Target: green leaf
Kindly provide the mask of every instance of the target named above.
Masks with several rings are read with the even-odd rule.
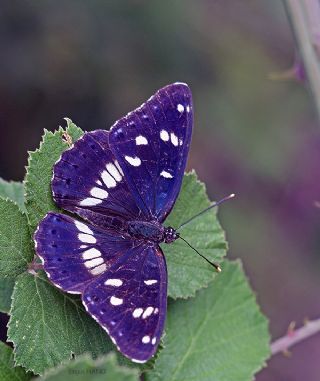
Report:
[[[24,199],[24,188],[22,183],[18,182],[11,181],[9,182],[4,180],[0,178],[0,197],[5,199],[7,198],[16,203],[17,203],[21,210],[25,212]],[[6,278],[0,278],[0,311],[4,313],[8,313],[10,309],[11,301],[11,297],[14,285],[14,280]]]
[[[8,332],[8,339],[14,343],[15,361],[21,365],[37,374],[41,374],[47,369],[53,367],[70,358],[72,354],[76,355],[88,352],[95,356],[108,352],[112,346],[107,334],[85,311],[78,297],[68,295],[62,293],[48,282],[43,274],[34,276],[28,273],[24,273],[18,277],[14,288]]]
[[[184,242],[179,239],[170,245],[164,244],[161,245],[166,257],[169,281],[168,295],[174,298],[186,298],[195,295],[195,291],[206,286],[212,281],[216,274],[212,266],[211,266]],[[211,210],[196,219],[180,229],[181,236],[185,239],[203,255],[215,262],[220,263],[222,258],[226,255],[227,246],[224,233],[216,217],[216,210]],[[205,186],[197,178],[195,172],[185,174],[179,197],[171,213],[165,223],[166,226],[171,226],[175,228],[210,205],[210,202],[206,194]]]
[[[21,210],[25,212],[26,211],[24,203],[24,188],[22,183],[12,181],[8,182],[0,178],[0,197],[5,199],[7,198],[16,203],[17,203]]]
[[[4,343],[0,341],[0,379],[3,381],[27,381],[32,377],[31,373],[26,373],[23,368],[14,366],[14,362],[12,349]]]
[[[71,361],[56,369],[54,369],[44,376],[40,380],[53,381],[89,381],[139,381],[139,374],[137,370],[119,366],[117,363],[115,354],[112,353],[94,361],[88,355],[84,355],[73,361]]]
[[[26,270],[28,263],[32,260],[33,255],[27,218],[26,215],[21,212],[18,205],[9,200],[0,199],[0,213],[1,217],[0,232],[0,277],[14,277]]]
[[[169,303],[168,315],[164,340],[164,347],[156,360],[154,370],[147,374],[147,379],[154,381],[192,381],[196,380],[207,381],[228,381],[232,380],[243,381],[253,380],[253,374],[262,368],[270,353],[268,327],[267,320],[260,312],[239,262],[235,263],[223,262],[222,271],[207,288],[198,292],[196,297],[188,300],[181,300]]]
[[[58,209],[52,198],[51,186],[52,170],[55,163],[59,158],[64,150],[68,148],[67,142],[63,139],[63,135],[65,132],[71,137],[73,141],[77,140],[83,133],[81,129],[77,127],[67,118],[67,126],[66,131],[60,127],[59,130],[53,133],[45,130],[40,148],[33,152],[29,153],[27,172],[25,181],[26,199],[26,208],[30,224],[33,230],[35,229],[39,222],[45,215],[49,211],[57,211]]]
[[[7,313],[9,313],[10,308],[11,304],[11,297],[14,286],[14,279],[6,278],[0,278],[0,312]]]

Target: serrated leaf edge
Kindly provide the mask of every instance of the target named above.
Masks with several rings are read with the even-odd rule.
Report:
[[[12,354],[13,354],[13,350],[8,344],[7,346],[7,342],[2,342],[2,344],[6,347],[10,349],[8,350],[12,350]],[[13,369],[17,368],[14,362],[13,365]],[[27,373],[31,373],[27,371],[25,372],[27,376],[29,374]],[[22,368],[19,366],[18,366],[18,367]],[[24,368],[23,369],[24,371]]]
[[[261,370],[266,367],[268,359],[270,358],[271,352],[270,345],[271,339],[269,327],[269,320],[267,316],[263,313],[259,303],[257,301],[257,295],[251,286],[249,279],[245,273],[243,264],[242,259],[238,258],[233,260],[229,260],[225,259],[222,263],[226,262],[233,263],[237,264],[241,271],[245,280],[249,286],[251,291],[252,296],[256,307],[261,316],[263,317],[264,321],[261,322],[261,324],[264,324],[268,333],[269,341],[268,349],[269,355],[263,362],[260,367],[256,368],[252,373],[252,377]],[[153,370],[157,376],[160,376],[160,372],[157,370],[158,354],[154,361]],[[164,340],[163,342],[164,334],[161,339],[162,341],[162,347],[161,351],[165,350],[166,346]],[[197,290],[195,294],[204,289],[209,287],[210,281],[207,286]],[[190,298],[178,298],[186,300]]]
[[[4,198],[0,196],[0,200],[3,201],[10,203],[17,207],[19,211],[22,215],[26,217],[27,221],[27,225],[29,233],[29,239],[31,243],[33,242],[30,230],[29,221],[27,213],[22,210],[21,209],[17,203],[9,198],[8,197]],[[4,275],[1,275],[2,278],[9,279],[15,279],[21,274],[25,272],[26,270],[24,271],[16,276],[17,277],[12,277]],[[27,266],[29,263],[27,260],[26,262]]]
[[[39,375],[42,376],[42,373],[40,373],[33,368],[28,368],[24,365],[20,363],[19,362],[16,357],[17,356],[16,351],[16,342],[9,337],[9,331],[11,327],[12,315],[13,317],[12,313],[15,297],[16,289],[18,286],[19,279],[18,278],[20,275],[24,275],[26,273],[22,273],[17,277],[11,297],[11,305],[9,313],[10,318],[6,326],[8,334],[7,338],[7,342],[11,342],[13,345],[13,349],[14,367],[19,366],[25,369],[26,372],[31,372],[35,374],[35,375]],[[71,350],[69,356],[69,361],[71,360],[73,353]],[[65,292],[64,295],[65,297]],[[52,368],[53,369],[56,367]]]
[[[167,296],[171,299],[175,301],[176,300],[186,300],[190,298],[194,298],[196,295],[197,291],[208,288],[208,287],[211,283],[211,282],[220,274],[214,271],[213,272],[213,277],[203,284],[201,287],[197,288],[192,292],[191,291],[189,295],[183,296]],[[184,173],[184,176],[189,177],[194,177],[196,183],[199,184],[202,188],[204,192],[205,196],[208,201],[208,202],[213,203],[212,202],[209,198],[207,192],[206,184],[199,179],[195,169],[191,169],[190,171]],[[217,223],[218,223],[222,233],[223,233],[223,238],[226,246],[225,249],[225,255],[221,258],[222,260],[219,264],[223,263],[227,254],[229,247],[228,242],[226,238],[226,233],[221,224],[220,223],[219,219],[217,217]],[[213,212],[216,216],[219,210],[218,207],[211,211],[211,213]]]
[[[63,131],[65,131],[60,125],[59,128],[53,132],[48,130],[44,128],[39,147],[37,148],[33,151],[27,151],[28,157],[27,164],[25,167],[26,172],[25,175],[23,182],[24,187],[25,191],[25,197],[27,197],[27,191],[26,193],[28,182],[27,178],[29,173],[30,173],[29,168],[33,159],[33,155],[41,152],[43,145],[48,137],[49,136],[53,137],[57,134],[59,134]],[[67,143],[65,143],[66,145],[67,147]]]
[[[63,133],[68,131],[72,124],[84,134],[85,132],[79,127],[74,124],[71,119],[67,117],[63,119],[67,121],[67,126],[64,128],[61,126],[56,130],[52,132],[44,128],[40,143],[38,148],[33,151],[27,151],[28,155],[27,165],[25,167],[25,175],[24,179],[22,183],[24,188],[25,205],[27,205],[29,201],[28,196],[28,191],[29,186],[28,175],[31,174],[30,168],[33,160],[34,160],[34,155],[41,153],[41,152],[46,141],[46,139],[54,137],[59,134],[62,138]],[[61,139],[62,143],[65,144],[66,148],[64,151],[66,151],[73,148],[73,143],[70,148],[67,143]],[[30,227],[32,227],[30,221],[28,214],[28,208],[26,212],[28,222]],[[82,138],[80,137],[78,140]],[[61,159],[59,158],[57,161]],[[52,168],[54,167],[55,163]],[[53,177],[53,172],[52,175]]]
[[[8,197],[4,197],[0,195],[0,200],[11,203],[18,207],[18,208],[22,215],[25,215],[27,218],[27,213],[21,209],[17,202],[13,200]]]
[[[0,177],[0,184],[2,180],[5,183],[7,183],[11,185],[12,184],[22,184],[23,186],[23,182],[16,181],[12,180],[7,181]],[[22,210],[20,206],[16,203],[17,202],[8,197],[4,197],[0,195],[0,198],[5,200],[9,200],[17,204],[18,206],[18,207],[23,214],[26,214],[26,212]],[[25,188],[24,190],[24,198],[25,196]]]

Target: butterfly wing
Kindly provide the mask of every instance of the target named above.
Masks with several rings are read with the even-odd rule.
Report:
[[[66,215],[49,212],[39,224],[34,236],[36,252],[41,259],[45,270],[52,283],[65,291],[72,293],[82,293],[87,285],[104,272],[117,260],[122,253],[127,251],[132,245],[132,240],[115,232],[104,231],[94,226],[79,221]]]
[[[45,270],[51,282],[66,292],[82,294],[83,302],[87,310],[94,318],[109,334],[121,352],[131,359],[138,362],[145,362],[154,354],[162,334],[166,315],[167,283],[167,275],[165,259],[161,250],[157,245],[147,246],[145,242],[134,240],[122,234],[103,230],[93,225],[82,222],[66,215],[49,212],[40,223],[34,235],[36,252],[41,259]]]
[[[110,130],[109,139],[110,147],[124,172],[128,186],[138,205],[144,214],[157,219],[162,222],[166,217],[172,208],[180,190],[182,180],[185,168],[191,139],[193,122],[192,111],[192,99],[190,89],[186,84],[177,83],[165,87],[159,91],[140,107],[116,122]]]
[[[97,130],[96,131],[87,133],[75,143],[73,147],[65,151],[54,167],[51,185],[54,199],[57,205],[63,209],[76,213],[94,224],[105,228],[112,227],[119,228],[122,220],[133,219],[141,214],[131,193],[128,187],[122,170],[109,147],[108,140],[109,131]]]
[[[82,296],[84,304],[87,310],[95,319],[109,334],[111,338],[121,352],[133,361],[138,362],[145,362],[155,353],[163,331],[166,314],[167,290],[167,274],[164,256],[159,246],[148,246],[143,243],[130,249],[103,274],[87,286]]]

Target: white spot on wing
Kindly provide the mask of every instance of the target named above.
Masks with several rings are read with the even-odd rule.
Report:
[[[182,104],[178,104],[177,107],[177,109],[181,114],[184,110],[184,106]]]
[[[113,163],[108,163],[106,166],[106,168],[111,175],[113,176],[116,181],[120,182],[122,179],[122,177],[117,168]]]
[[[149,279],[151,280],[144,280],[144,283],[147,285],[152,285],[157,283],[158,281],[154,279]]]
[[[167,142],[165,141],[169,141],[169,135],[167,131],[165,130],[161,130],[160,134],[160,138],[164,141]]]
[[[186,110],[189,114],[190,111],[190,107],[191,106],[187,105]]]
[[[120,279],[112,279],[111,278],[107,279],[104,283],[106,285],[117,287],[120,287],[123,283],[124,282]]]
[[[94,236],[82,233],[81,233],[79,234],[78,235],[78,239],[83,242],[86,243],[96,243],[96,238]]]
[[[102,201],[102,200],[94,198],[89,198],[91,197],[87,198],[81,201],[80,204],[82,206],[94,206],[101,203]]]
[[[107,267],[105,263],[101,264],[101,265],[94,268],[90,270],[90,273],[93,275],[98,275],[104,272],[105,270],[106,272]]]
[[[89,234],[93,234],[93,232],[88,226],[83,223],[79,221],[75,220],[74,222],[78,230],[83,233]]]
[[[137,157],[125,156],[126,161],[133,166],[137,167],[141,165],[141,161],[139,157]]]
[[[143,311],[143,309],[141,308],[137,308],[133,311],[132,315],[134,318],[138,318],[142,315]]]
[[[143,342],[141,343],[148,344],[150,341],[150,336],[147,335],[143,337],[141,341]]]
[[[151,342],[154,346],[156,343],[156,337],[153,337]]]
[[[115,187],[117,183],[116,182],[114,178],[108,173],[110,172],[104,171],[103,171],[101,175],[103,181],[107,187],[107,188],[111,188]]]
[[[178,138],[173,132],[169,135],[171,135],[171,142],[174,146],[178,146]]]
[[[142,316],[143,319],[147,318],[149,316],[153,313],[154,309],[154,308],[150,306],[148,307],[147,307]]]
[[[160,173],[160,176],[163,176],[165,178],[173,178],[173,176],[168,172],[164,170]]]
[[[97,187],[95,187],[91,189],[90,194],[95,197],[97,198],[104,199],[108,197],[108,192],[104,190]]]
[[[135,142],[136,140],[136,145],[147,145],[148,143],[148,141],[144,136],[140,135],[136,137]]]
[[[113,305],[117,306],[122,304],[123,303],[123,299],[115,297],[116,296],[112,296],[110,299],[110,303]]]
[[[96,258],[89,260],[84,263],[87,268],[92,268],[102,264],[103,262],[104,264],[104,262],[102,257],[97,257],[99,258]]]
[[[92,248],[87,250],[82,253],[82,258],[85,260],[89,260],[95,258],[97,258],[101,256],[101,252],[95,248]]]

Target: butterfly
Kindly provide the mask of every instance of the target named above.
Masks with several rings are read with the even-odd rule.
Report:
[[[164,329],[167,306],[167,271],[165,258],[159,244],[163,242],[170,243],[179,238],[179,233],[171,227],[164,226],[164,222],[172,209],[179,194],[187,160],[193,127],[192,98],[190,88],[185,83],[174,83],[159,90],[141,106],[115,122],[110,131],[100,130],[85,133],[74,145],[64,152],[54,166],[51,184],[53,198],[57,206],[71,214],[49,212],[40,222],[34,235],[36,253],[41,258],[45,272],[52,283],[63,291],[74,294],[81,294],[82,302],[86,310],[108,334],[121,353],[136,363],[144,363],[155,354]]]

